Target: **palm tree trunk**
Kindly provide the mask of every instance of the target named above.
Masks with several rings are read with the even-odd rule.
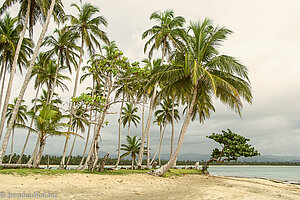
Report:
[[[98,141],[100,136],[101,129],[103,125],[105,118],[109,108],[109,102],[108,100],[110,96],[112,91],[111,92],[112,87],[111,85],[106,96],[107,101],[105,102],[104,109],[102,114],[100,114],[98,122],[96,128],[97,128],[94,134],[94,135],[89,152],[89,153],[85,162],[83,169],[87,169],[86,168],[91,159],[92,162],[93,160],[93,166],[89,167],[92,169],[94,168],[97,161],[98,160],[94,158],[97,157],[98,153],[98,149],[99,149],[98,145]]]
[[[87,168],[88,162],[87,160],[90,159],[92,151],[91,150],[91,149],[93,145],[92,143],[93,143],[96,137],[97,124],[95,124],[94,127],[94,132],[92,140],[91,146],[86,159],[84,164],[82,168],[80,167],[82,166],[78,167],[78,169],[82,169],[83,170]],[[97,119],[97,110],[95,116],[95,122]]]
[[[156,92],[158,85],[158,83],[155,83],[153,95],[151,98],[149,112],[146,127],[143,131],[141,142],[141,145],[139,150],[138,161],[137,165],[139,170],[141,167],[143,158],[144,150],[144,144],[147,134],[147,138],[150,138],[150,129],[152,114],[154,110],[154,101],[156,96]],[[147,146],[148,153],[147,154],[147,167],[150,167],[150,158],[149,152],[150,146],[150,139],[148,139]],[[166,45],[166,40],[164,39],[162,55],[161,65],[163,65],[164,57],[165,57]]]
[[[87,148],[89,140],[91,129],[92,124],[89,124],[88,129],[88,131],[85,145],[84,150],[82,156],[82,158],[79,165],[78,164],[77,170],[79,170],[81,168],[85,158]],[[93,97],[94,97],[95,83],[94,78],[93,80],[92,96]],[[90,121],[92,121],[92,117],[93,109],[95,107],[91,106],[90,117]],[[95,113],[95,119],[97,115],[97,110]]]
[[[131,168],[133,171],[134,167],[134,156],[132,156],[132,161]]]
[[[0,78],[0,80],[3,80],[2,78],[5,66],[5,58],[4,60],[5,56],[4,56],[1,67]],[[1,108],[2,98],[3,92],[3,90],[0,94],[0,110]],[[1,89],[4,82],[2,81],[1,84]]]
[[[5,83],[6,74],[7,68],[7,62],[5,66],[4,64],[4,59],[3,61],[3,66],[1,70],[1,74],[0,79],[2,78],[1,88],[0,97],[0,107],[1,109],[2,101],[3,94]],[[4,75],[3,73],[2,75],[3,71],[4,69]],[[0,135],[0,140],[1,138],[1,133]],[[3,75],[3,79],[2,76]]]
[[[128,124],[128,136],[130,136],[130,121]]]
[[[145,121],[145,108],[146,98],[143,94],[143,99],[142,114],[142,134],[144,132],[144,128],[146,127],[144,127]]]
[[[160,142],[159,147],[159,167],[161,167],[161,149],[163,138],[166,130],[166,126],[168,125],[165,124],[164,128]]]
[[[57,78],[59,70],[59,65],[60,55],[59,53],[58,60],[57,69],[56,70],[54,80],[54,84],[49,97],[48,102],[48,103],[52,101],[50,100],[52,100],[55,89],[57,87],[57,83],[55,82],[57,82]]]
[[[17,162],[17,164],[20,164],[21,162],[21,160],[24,154],[25,150],[27,146],[28,141],[31,133],[31,131],[32,130],[28,130],[28,132],[23,148],[19,158]],[[36,93],[36,94],[34,102],[34,112],[36,112],[36,107],[37,99],[39,92],[40,87],[38,86]],[[34,115],[31,120],[30,127],[30,129],[32,128],[34,120],[35,114]]]
[[[65,166],[66,169],[68,165],[73,152],[75,143],[76,141],[77,136],[75,135],[74,138],[70,152],[69,156],[68,157],[67,162]],[[78,130],[78,126],[76,126],[76,132],[75,132],[77,135]]]
[[[82,42],[80,52],[79,66],[78,64],[77,69],[76,75],[74,88],[73,92],[73,96],[71,97],[75,98],[76,96],[78,84],[79,80],[80,70],[83,58],[83,53],[84,41],[82,36]],[[69,139],[68,136],[65,141],[65,143],[62,158],[61,160],[60,167],[58,168],[63,169],[64,167],[66,154],[67,152],[67,147]],[[70,125],[71,125],[73,121],[74,103],[72,102],[71,108],[70,121]],[[68,131],[70,131],[71,127],[70,128],[69,126]]]
[[[183,143],[184,137],[186,133],[187,129],[191,119],[191,117],[194,107],[196,100],[197,93],[197,89],[196,85],[193,91],[192,98],[192,100],[189,109],[187,113],[183,124],[181,129],[177,146],[174,154],[173,154],[171,159],[163,166],[156,170],[149,172],[149,174],[157,176],[161,176],[165,173],[172,167],[178,156],[182,145]]]
[[[29,66],[20,92],[15,106],[13,112],[11,119],[9,122],[5,136],[1,147],[0,156],[0,163],[1,165],[8,143],[9,137],[13,127],[13,124],[16,118],[17,113],[21,103],[23,97],[27,88],[35,62],[36,59],[39,52],[40,48],[48,27],[54,8],[56,0],[52,0],[51,3],[49,11],[48,9],[47,17],[45,23],[43,27],[42,33],[41,33],[36,47],[31,61]],[[9,95],[6,99],[8,104],[9,97]],[[14,73],[15,69],[12,69],[11,73]],[[0,131],[2,132],[3,128],[0,127]],[[8,87],[9,92],[11,88],[9,90],[10,84]],[[5,113],[4,116],[5,118]]]
[[[160,144],[162,136],[162,128],[160,125],[160,135],[158,144],[157,149],[154,156],[153,157],[150,163],[151,166],[154,161],[159,151]]]
[[[172,118],[171,123],[172,127],[171,142],[170,156],[170,160],[171,159],[173,152],[174,137],[174,100],[172,97]]]
[[[12,136],[11,141],[11,154],[9,160],[8,164],[9,163],[10,164],[12,159],[13,153],[13,144],[14,140],[13,142],[14,138],[14,133],[15,129],[13,129],[12,134],[11,138]]]
[[[118,141],[118,157],[117,161],[115,165],[115,168],[117,168],[119,164],[120,160],[121,143],[121,124],[122,126],[121,119],[122,113],[124,102],[124,93],[123,95],[122,102],[121,104],[119,118],[119,122],[118,120],[119,124],[119,128]]]
[[[39,151],[37,157],[37,158],[34,162],[33,167],[36,168],[39,166],[41,160],[45,145],[45,141],[42,141],[41,139],[40,144]]]
[[[141,145],[139,151],[138,160],[138,164],[137,162],[138,169],[140,169],[142,164],[144,152],[144,144],[146,137],[146,136],[150,137],[150,130],[151,120],[154,109],[154,102],[156,94],[157,86],[158,88],[158,83],[155,83],[153,95],[151,98],[149,112],[147,120],[147,123],[145,129],[142,134]],[[149,142],[148,141],[147,146],[149,146]],[[148,163],[147,164],[148,166]]]
[[[37,141],[33,152],[28,162],[26,163],[29,165],[33,163],[33,161],[34,163],[36,159],[39,146],[39,142],[40,142],[39,138],[37,138]]]
[[[2,136],[2,134],[5,122],[5,118],[7,109],[9,102],[10,97],[13,84],[14,77],[16,70],[17,63],[20,51],[23,41],[27,27],[29,19],[30,12],[31,0],[28,0],[27,10],[26,13],[25,22],[19,39],[15,53],[12,67],[11,68],[10,78],[8,84],[6,92],[6,94],[3,106],[1,119],[0,124],[0,139]],[[0,155],[0,165],[2,162],[3,156]],[[4,141],[3,140],[4,144],[9,142],[7,141],[7,136]],[[7,147],[7,143],[6,145],[5,149]],[[11,128],[10,131],[11,133]]]

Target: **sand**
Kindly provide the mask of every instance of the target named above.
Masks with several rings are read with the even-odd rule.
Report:
[[[167,178],[155,177],[146,174],[116,175],[75,174],[68,174],[64,175],[32,175],[28,176],[10,175],[0,175],[0,198],[8,195],[12,196],[15,195],[16,199],[31,199],[29,198],[17,198],[17,195],[42,194],[54,197],[49,199],[78,199],[82,200],[89,199],[97,200],[100,199],[126,199],[130,200],[135,199],[194,199],[209,200],[216,199],[221,200],[243,199],[272,200],[281,199],[300,200],[300,186],[298,185],[279,183],[267,180],[260,179],[240,178],[222,177],[199,175],[189,175],[178,177]]]

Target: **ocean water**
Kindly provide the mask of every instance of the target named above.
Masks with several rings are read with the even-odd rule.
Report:
[[[211,175],[224,176],[249,177],[247,178],[261,178],[277,180],[294,183],[300,183],[300,166],[210,166],[208,170],[209,171]]]

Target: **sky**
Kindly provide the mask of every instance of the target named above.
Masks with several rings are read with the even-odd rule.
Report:
[[[298,156],[300,151],[300,106],[299,102],[300,96],[300,63],[300,15],[299,8],[300,4],[298,0],[225,0],[212,0],[208,1],[200,0],[129,0],[125,1],[83,0],[83,2],[89,2],[98,7],[101,14],[108,20],[108,27],[104,29],[111,40],[115,40],[118,46],[131,61],[140,61],[147,56],[143,52],[145,41],[141,39],[142,32],[154,25],[149,19],[152,12],[158,10],[173,9],[175,14],[185,17],[187,24],[191,21],[202,20],[207,17],[213,20],[215,25],[225,26],[234,32],[223,45],[220,52],[238,58],[244,65],[248,67],[254,98],[252,105],[245,104],[242,113],[242,118],[215,99],[216,112],[202,125],[197,120],[190,124],[180,153],[192,153],[209,154],[213,148],[218,147],[216,143],[204,137],[214,132],[218,133],[229,128],[235,132],[251,139],[251,144],[263,155]],[[110,115],[106,118],[111,123],[102,130],[102,139],[99,150],[116,154],[117,144],[117,115]],[[56,137],[48,139],[44,154],[62,154],[65,139]],[[14,152],[20,152],[26,133],[22,130],[16,130]],[[151,131],[151,147],[152,151],[156,150],[159,133],[159,128],[152,124]],[[168,125],[161,153],[168,153],[170,149],[170,135],[171,129]],[[19,73],[14,84],[13,97],[17,96],[23,79]],[[82,154],[84,144],[84,140],[78,139],[73,155]],[[66,13],[76,14],[76,10],[70,7],[71,2],[79,3],[79,1],[63,1]],[[32,82],[23,98],[28,102],[34,97]],[[59,92],[66,102],[71,95],[72,84],[68,83],[71,92]],[[29,146],[25,153],[31,153],[35,143],[34,135],[30,140]],[[141,126],[131,129],[131,134],[141,135]],[[42,27],[36,26],[34,33],[34,38],[37,42],[37,39]],[[80,87],[78,93],[84,92],[89,83],[83,83]],[[57,27],[53,22],[49,25],[48,35]],[[176,126],[176,136],[178,136],[182,122],[181,120]],[[15,5],[11,10],[11,14],[16,14],[18,9]],[[120,105],[116,105],[110,110],[118,111]],[[123,135],[128,134],[124,128]]]

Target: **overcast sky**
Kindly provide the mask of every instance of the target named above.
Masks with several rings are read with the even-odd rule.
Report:
[[[108,20],[109,25],[105,30],[111,40],[115,40],[120,49],[133,61],[140,61],[147,56],[143,54],[143,48],[145,41],[141,40],[141,33],[153,25],[149,18],[152,12],[156,10],[173,9],[176,15],[184,16],[188,21],[202,20],[206,17],[212,18],[215,25],[225,26],[234,32],[222,46],[222,53],[237,57],[242,63],[248,67],[250,79],[252,84],[254,100],[252,105],[245,105],[241,118],[219,102],[215,101],[216,111],[203,125],[196,121],[190,124],[181,153],[203,153],[208,154],[217,144],[204,137],[214,132],[219,132],[228,128],[251,139],[251,143],[264,155],[275,155],[298,156],[300,151],[300,106],[299,102],[300,94],[300,66],[300,15],[299,8],[300,4],[298,0],[220,0],[212,0],[208,1],[200,0],[134,0],[112,1],[95,0],[85,1],[99,7],[102,15]],[[101,150],[115,154],[117,147],[117,115],[112,115],[107,118],[110,122],[109,126],[103,129],[102,134]],[[45,150],[45,154],[62,154],[64,138],[49,138]],[[16,134],[15,152],[20,153],[26,133],[17,129]],[[151,149],[155,150],[158,140],[159,130],[154,124],[151,128]],[[170,133],[170,127],[168,127],[163,148],[163,153],[169,153]],[[17,96],[23,78],[19,74],[14,84],[13,96]],[[82,153],[84,140],[79,139],[74,151],[75,155]],[[33,86],[29,86],[24,99],[28,102],[34,95]],[[70,1],[63,0],[66,13],[75,13],[74,8],[70,8]],[[36,140],[32,138],[26,153],[31,153]],[[131,134],[141,135],[141,127],[131,130]],[[71,96],[70,92],[60,93],[65,101]],[[35,41],[41,30],[38,26],[35,30]],[[48,35],[56,27],[52,22],[49,28]],[[79,93],[84,91],[88,83],[84,83],[80,88]],[[181,122],[175,126],[177,136],[181,126]],[[111,109],[118,111],[120,106],[116,106]],[[16,13],[18,9],[14,7],[11,13]],[[73,89],[71,84],[69,84],[71,92]],[[126,135],[126,128],[122,133]]]

